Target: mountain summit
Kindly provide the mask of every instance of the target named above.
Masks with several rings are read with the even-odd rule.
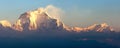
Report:
[[[39,9],[32,11],[27,12],[22,14],[14,25],[13,28],[16,30],[21,31],[26,29],[31,30],[36,30],[42,28],[54,29],[58,28],[62,28],[63,26],[62,22],[61,22],[57,19],[51,17],[46,13],[48,12],[44,12],[46,11],[42,8],[39,8]]]

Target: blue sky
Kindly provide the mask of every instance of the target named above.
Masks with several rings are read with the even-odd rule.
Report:
[[[0,0],[0,20],[6,19],[12,22],[14,22],[20,15],[21,14],[27,11],[36,9],[37,8],[42,7],[46,7],[48,5],[53,5],[61,9],[65,12],[65,15],[63,16],[62,17],[63,22],[68,25],[73,26],[75,26],[86,27],[96,23],[97,24],[106,22],[107,23],[117,29],[120,29],[120,18],[119,20],[120,16],[120,0]]]

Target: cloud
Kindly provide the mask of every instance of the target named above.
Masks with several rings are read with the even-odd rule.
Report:
[[[49,15],[52,19],[53,18],[61,20],[62,14],[63,16],[64,11],[59,8],[56,7],[52,5],[48,5],[45,9],[45,10]]]

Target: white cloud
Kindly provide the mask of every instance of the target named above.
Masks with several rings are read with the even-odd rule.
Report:
[[[45,9],[47,13],[48,13],[50,17],[61,20],[61,18],[63,15],[64,11],[59,8],[56,7],[52,5],[48,5]]]

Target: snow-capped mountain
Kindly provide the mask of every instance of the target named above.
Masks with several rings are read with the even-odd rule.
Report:
[[[50,15],[46,14],[48,13],[43,10],[45,9],[40,8],[39,9],[32,11],[27,12],[22,14],[14,25],[13,27],[16,31],[17,30],[21,31],[26,29],[31,30],[35,30],[44,28],[51,29],[63,28],[63,26],[62,22],[61,22],[57,19],[55,19],[48,16]]]
[[[86,28],[87,31],[91,31],[102,32],[109,32],[107,31],[111,32],[109,31],[114,31],[112,27],[111,27],[105,23],[101,24],[95,24],[91,26]]]
[[[13,29],[14,30],[20,31],[29,30],[45,30],[43,31],[50,30],[62,30],[60,31],[65,30],[69,32],[89,32],[89,31],[104,32],[113,31],[113,29],[105,23],[101,24],[95,24],[89,27],[85,28],[75,27],[71,27],[67,26],[62,22],[61,21],[61,20],[55,18],[49,15],[49,13],[47,13],[46,9],[42,8],[37,9],[32,11],[26,12],[22,14],[21,14],[17,21],[16,20],[15,24],[11,25],[8,21],[4,20],[6,21],[0,21],[1,26],[5,27],[9,27]]]

